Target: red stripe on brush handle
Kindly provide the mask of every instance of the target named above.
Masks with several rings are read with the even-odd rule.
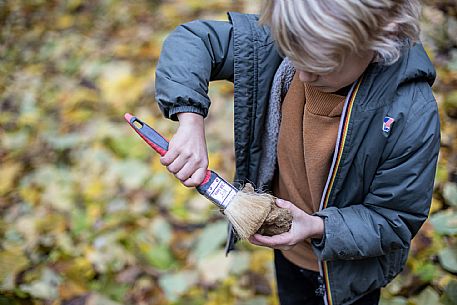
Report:
[[[148,125],[136,117],[128,113],[127,112],[124,116],[125,119],[130,125],[138,134],[142,138],[147,142],[149,146],[162,156],[164,156],[168,150],[168,142],[165,138],[152,128]],[[142,128],[138,128],[135,124],[136,122],[140,124]]]
[[[209,181],[211,177],[211,170],[207,170],[204,180],[201,182],[200,186],[204,186]]]

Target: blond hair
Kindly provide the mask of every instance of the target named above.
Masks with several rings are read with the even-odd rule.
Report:
[[[418,39],[420,29],[419,25],[420,5],[418,0],[274,0],[265,0],[261,12],[260,23],[270,25],[273,36],[282,55],[287,56],[297,68],[305,71],[324,74],[335,71],[349,54],[361,54],[367,51],[375,51],[375,60],[388,64],[394,63],[400,57],[402,48],[414,42]]]

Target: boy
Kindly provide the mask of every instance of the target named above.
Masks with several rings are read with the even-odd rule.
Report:
[[[437,108],[430,88],[435,76],[433,68],[421,45],[417,43],[419,6],[416,0],[392,1],[388,0],[342,1],[318,0],[274,0],[265,2],[262,12],[261,22],[269,26],[259,26],[257,16],[229,13],[230,22],[195,21],[178,27],[165,41],[156,73],[156,98],[164,115],[179,122],[179,128],[170,142],[169,151],[160,161],[187,186],[197,186],[203,180],[208,162],[204,133],[204,120],[210,104],[207,94],[209,80],[226,79],[234,81],[236,183],[253,182],[258,188],[271,190],[278,199],[277,204],[290,210],[294,216],[290,232],[271,237],[255,235],[250,238],[251,243],[275,249],[275,262],[278,291],[281,304],[378,304],[380,288],[390,282],[402,269],[406,261],[411,240],[427,217],[430,204],[439,145],[439,122]],[[229,236],[228,250],[232,249],[234,237]]]

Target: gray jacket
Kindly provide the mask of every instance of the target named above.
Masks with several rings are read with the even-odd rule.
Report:
[[[399,61],[389,66],[373,63],[354,85],[346,101],[340,124],[333,162],[322,198],[320,211],[316,214],[324,218],[325,228],[324,238],[318,243],[314,243],[314,249],[320,261],[321,273],[325,280],[327,304],[343,305],[352,303],[368,292],[386,285],[401,271],[406,261],[411,240],[428,216],[439,147],[439,117],[436,103],[430,88],[436,76],[431,63],[421,45],[417,44],[405,51]],[[265,128],[271,117],[268,108],[272,81],[282,59],[278,54],[267,27],[258,27],[257,16],[229,12],[229,22],[195,21],[179,27],[165,40],[156,72],[156,99],[165,116],[174,119],[178,112],[196,112],[206,117],[210,103],[207,93],[209,81],[219,79],[234,80],[234,107],[236,172],[235,183],[251,181],[258,187],[269,187],[275,168],[275,149],[269,150],[267,159],[262,145],[266,140],[265,135],[278,134]],[[268,128],[280,128],[275,123]],[[267,178],[260,181],[260,176]]]

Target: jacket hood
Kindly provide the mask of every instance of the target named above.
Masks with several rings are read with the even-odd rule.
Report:
[[[356,106],[365,109],[374,109],[390,102],[400,87],[408,83],[414,82],[416,83],[425,82],[432,86],[436,77],[436,72],[428,56],[421,43],[417,43],[409,48],[405,48],[402,55],[398,61],[390,65],[386,65],[381,63],[373,63],[369,65],[364,76],[364,80],[360,89],[361,93]]]
[[[412,47],[407,49],[401,59],[399,63],[403,69],[403,73],[399,73],[400,78],[398,79],[398,83],[400,84],[413,81],[415,82],[420,81],[424,81],[428,82],[431,87],[434,82],[436,77],[436,73],[434,68],[427,54],[422,45],[422,44],[417,43]]]

